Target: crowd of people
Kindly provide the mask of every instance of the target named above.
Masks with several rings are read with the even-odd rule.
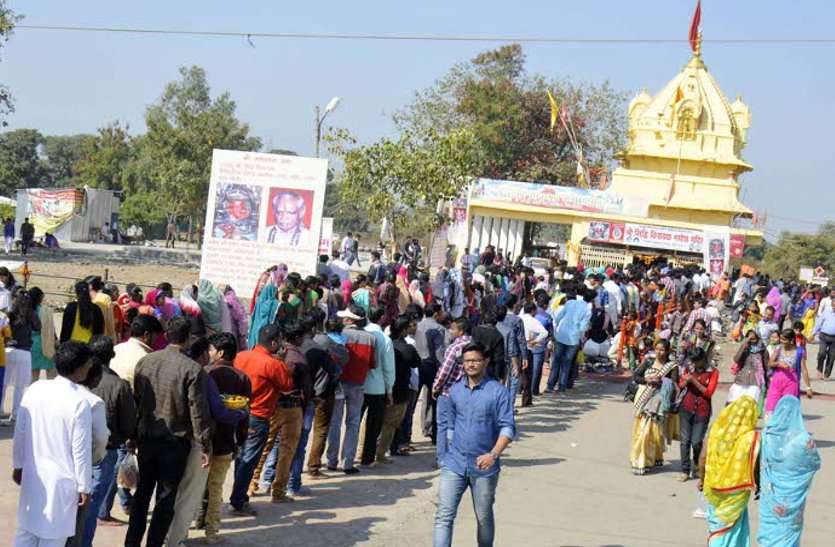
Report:
[[[635,406],[630,457],[633,474],[643,475],[663,466],[666,447],[677,439],[681,446],[681,481],[697,478],[710,506],[711,545],[743,545],[730,539],[747,535],[747,493],[760,484],[761,505],[775,508],[768,526],[783,531],[802,514],[803,504],[785,504],[786,495],[805,500],[817,456],[798,411],[801,388],[812,397],[804,346],[819,337],[818,374],[829,377],[835,357],[835,291],[826,297],[819,289],[748,274],[712,278],[702,268],[636,265],[623,268],[568,267],[555,259],[546,271],[534,271],[524,256],[514,261],[491,247],[470,253],[431,274],[420,268],[420,247],[415,240],[385,261],[379,251],[372,252],[368,273],[351,276],[351,264],[358,261],[357,239],[349,234],[332,257],[321,256],[314,276],[304,277],[279,264],[262,273],[247,306],[230,286],[218,287],[205,279],[176,293],[168,282],[147,291],[132,284],[121,290],[94,276],[77,282],[56,333],[42,290],[19,286],[10,271],[0,267],[0,335],[1,383],[15,385],[11,414],[3,423],[14,426],[14,479],[21,487],[16,545],[91,545],[98,526],[125,526],[110,513],[116,499],[129,518],[124,545],[180,545],[192,528],[203,529],[207,544],[221,543],[222,487],[234,461],[229,514],[257,518],[256,496],[266,495],[280,505],[310,493],[302,484],[340,473],[349,476],[414,452],[416,428],[435,445],[440,478],[433,544],[451,546],[455,516],[463,494],[470,489],[477,518],[477,545],[492,545],[495,532],[493,508],[502,452],[518,435],[514,414],[542,397],[560,397],[573,389],[580,371],[631,374],[633,380],[624,396]],[[711,427],[712,401],[718,382],[714,337],[723,334],[742,341],[733,359],[728,404]],[[762,436],[754,430],[761,411],[770,417]],[[135,485],[124,478],[135,460],[139,474]],[[757,460],[762,481],[752,480]]]

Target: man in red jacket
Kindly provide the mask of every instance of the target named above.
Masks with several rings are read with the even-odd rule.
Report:
[[[270,428],[270,419],[274,414],[279,393],[293,391],[294,387],[292,376],[294,369],[292,363],[286,363],[277,359],[275,355],[280,349],[280,331],[277,325],[271,324],[263,327],[259,334],[258,345],[251,350],[238,353],[234,361],[235,368],[243,372],[249,377],[252,389],[252,397],[250,401],[250,413],[248,434],[243,448],[236,462],[233,489],[230,501],[232,508],[231,513],[240,516],[253,516],[257,513],[250,505],[247,493],[255,468],[261,457]]]
[[[344,367],[336,393],[335,405],[328,435],[327,469],[336,472],[339,454],[342,417],[344,413],[346,430],[341,455],[343,471],[347,476],[360,472],[354,465],[354,459],[357,449],[364,396],[364,384],[369,370],[375,366],[375,337],[362,329],[367,321],[364,310],[352,303],[346,310],[341,311],[337,314],[342,320],[345,326],[342,332],[349,354],[348,362]]]

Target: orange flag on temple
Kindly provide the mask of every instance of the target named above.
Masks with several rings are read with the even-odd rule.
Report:
[[[700,0],[698,0],[691,24],[689,34],[689,39],[691,50],[695,53],[697,48],[699,28],[700,24],[701,14],[701,9]]]

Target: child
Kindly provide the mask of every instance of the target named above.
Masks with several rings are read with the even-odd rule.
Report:
[[[686,305],[682,300],[677,306],[676,310],[667,313],[667,328],[669,328],[671,332],[670,342],[673,350],[677,349],[680,336],[688,316]]]
[[[621,367],[624,355],[626,354],[630,370],[634,370],[637,364],[638,348],[638,338],[640,330],[637,313],[631,310],[622,321],[621,330],[621,335],[618,348],[617,365]]]
[[[780,336],[779,331],[775,331],[771,333],[771,334],[766,347],[770,360],[774,360],[774,354],[777,349],[780,345]]]

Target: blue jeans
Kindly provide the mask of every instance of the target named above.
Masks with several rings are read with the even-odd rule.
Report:
[[[305,458],[307,442],[313,425],[314,410],[315,408],[313,402],[310,402],[304,412],[302,429],[300,439],[291,465],[290,476],[288,484],[288,491],[297,492],[301,489],[302,483],[302,474]]]
[[[450,396],[441,395],[437,398],[436,413],[437,427],[436,456],[439,467],[442,463],[448,447],[449,439],[452,434],[452,424],[448,424],[451,404]]]
[[[579,345],[567,345],[557,341],[555,346],[550,374],[547,383],[547,388],[552,391],[557,383],[560,390],[566,390],[569,386],[571,368]]]
[[[115,471],[118,459],[117,449],[108,449],[103,459],[97,464],[93,464],[93,478],[92,487],[89,505],[86,511],[86,523],[83,530],[82,547],[92,547],[93,538],[96,530],[99,511],[107,497],[111,484],[115,483]]]
[[[118,487],[116,479],[117,479],[118,470],[128,453],[123,445],[116,450],[117,456],[113,474],[113,479],[110,483],[104,499],[98,510],[98,518],[103,520],[109,518],[116,494],[118,493],[120,500],[120,504],[123,510],[127,510],[132,503],[133,497],[129,489]]]
[[[482,547],[492,547],[495,533],[493,507],[499,472],[487,477],[463,476],[442,467],[440,474],[440,482],[438,492],[438,500],[434,526],[433,543],[434,547],[448,547],[452,546],[453,525],[462,496],[468,487],[470,488],[477,524],[477,546]]]
[[[329,467],[336,467],[340,456],[340,443],[343,415],[346,429],[341,454],[343,469],[353,469],[357,449],[364,396],[364,385],[343,382],[341,386],[344,396],[344,400],[336,399],[328,435],[327,446],[327,459]]]
[[[540,387],[543,367],[546,356],[546,349],[544,348],[540,351],[533,351],[532,354],[533,358],[532,369],[532,392],[535,396],[540,394]]]
[[[515,406],[515,401],[519,391],[520,380],[519,377],[519,371],[514,372],[512,364],[508,363],[508,371],[507,378],[505,383],[508,388],[510,392],[511,399],[511,404]]]
[[[270,420],[250,415],[248,434],[243,448],[235,463],[234,482],[230,502],[234,508],[239,509],[250,500],[247,493],[254,471],[261,457],[269,432]]]

